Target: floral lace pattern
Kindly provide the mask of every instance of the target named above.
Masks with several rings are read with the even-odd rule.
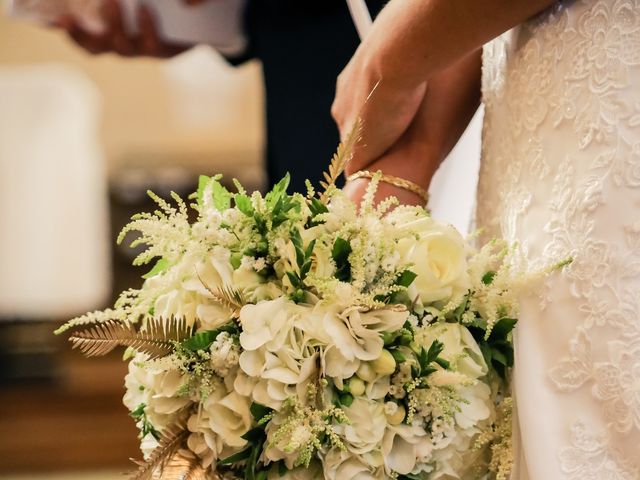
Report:
[[[628,462],[620,458],[619,453],[610,449],[607,440],[590,435],[584,425],[579,422],[571,428],[571,446],[564,448],[560,453],[560,460],[563,472],[567,474],[567,478],[571,480],[637,480],[639,471]]]
[[[561,320],[562,349],[540,345],[549,375],[548,387],[560,395],[577,395],[598,414],[597,426],[586,419],[566,429],[567,448],[560,448],[558,469],[569,479],[640,479],[636,458],[615,449],[623,442],[640,442],[640,211],[640,4],[640,0],[578,0],[561,2],[484,47],[483,96],[485,107],[485,125],[483,133],[483,159],[478,190],[477,224],[487,230],[487,236],[502,236],[511,241],[518,241],[530,258],[548,263],[571,256],[574,260],[562,275],[550,279],[540,305],[544,314]],[[604,427],[606,436],[597,438],[587,431],[598,431]]]

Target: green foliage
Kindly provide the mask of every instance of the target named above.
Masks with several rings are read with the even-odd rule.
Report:
[[[140,434],[142,439],[150,433],[156,440],[160,440],[160,434],[151,423],[148,419],[146,412],[146,403],[141,403],[138,407],[129,414],[137,423],[140,422]]]
[[[291,298],[296,302],[302,301],[304,298],[304,290],[305,288],[304,281],[309,272],[312,265],[312,257],[316,242],[315,238],[305,247],[300,232],[296,227],[290,231],[290,237],[295,249],[296,257],[296,261],[299,272],[294,272],[288,271],[286,273],[295,291]]]
[[[419,352],[416,352],[416,358],[418,362],[418,365],[412,365],[412,374],[414,378],[422,378],[427,376],[436,371],[436,368],[431,365],[433,362],[443,365],[439,362],[446,362],[438,357],[444,348],[444,344],[438,340],[434,340],[428,350],[422,347]]]
[[[478,343],[486,363],[491,368],[503,379],[507,378],[508,369],[514,366],[514,352],[511,334],[517,323],[517,319],[503,317],[497,321],[487,337],[488,327],[486,321],[481,318],[476,318],[472,324],[468,327],[474,338]]]
[[[337,237],[332,248],[332,257],[336,265],[336,273],[335,275],[338,280],[345,282],[351,281],[351,266],[349,262],[349,256],[352,252],[352,248],[349,242],[341,237]]]
[[[496,275],[496,271],[487,271],[482,278],[482,283],[486,285],[490,285],[493,281]]]
[[[328,212],[327,206],[318,199],[314,197],[315,198],[311,198],[308,204],[311,214],[307,227],[308,228],[324,223],[316,219],[319,215],[324,214]]]
[[[245,215],[249,217],[253,217],[255,213],[250,197],[245,194],[238,193],[234,196],[234,200],[237,208]]]
[[[211,187],[211,194],[214,207],[219,211],[223,211],[230,208],[231,203],[231,199],[233,196],[219,181],[222,177],[220,174],[213,177],[209,177],[205,175],[201,175],[199,178],[198,188],[196,195],[198,206],[202,207],[204,203],[204,196],[207,189]]]
[[[164,258],[159,258],[153,268],[146,274],[141,277],[144,279],[148,279],[153,277],[165,271],[169,268],[169,262]]]
[[[216,329],[198,333],[187,339],[182,342],[181,345],[184,349],[194,352],[202,350],[208,350],[221,332],[226,332],[232,334],[240,333],[238,327],[235,323],[231,322]]]

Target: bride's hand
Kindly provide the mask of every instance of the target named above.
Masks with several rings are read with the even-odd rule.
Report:
[[[118,0],[105,0],[102,8],[101,15],[105,28],[102,33],[96,34],[85,30],[71,17],[65,17],[56,22],[56,26],[60,27],[67,31],[72,40],[91,54],[99,54],[113,52],[125,57],[144,56],[162,58],[169,58],[188,50],[193,45],[171,43],[161,40],[156,27],[156,22],[153,14],[147,7],[141,6],[138,12],[138,34],[132,35],[125,31],[121,8]],[[204,0],[191,0],[190,4],[200,3]]]
[[[477,108],[479,102],[481,57],[479,49],[431,77],[428,90],[411,124],[396,143],[375,161],[364,167],[371,172],[379,170],[385,174],[411,181],[426,190],[436,170],[457,142]],[[397,197],[401,204],[416,205],[424,205],[424,199],[412,192],[381,182],[376,197],[378,202],[391,195]],[[345,190],[354,201],[360,202],[368,184],[368,180],[361,178],[346,184]]]
[[[348,174],[361,169],[384,154],[405,132],[413,120],[424,97],[426,86],[425,82],[415,85],[404,85],[384,75],[375,47],[365,40],[347,66],[338,77],[336,87],[336,95],[332,107],[332,114],[339,128],[341,138],[347,135],[359,117],[362,122],[361,139],[354,149],[352,159],[347,169]]]

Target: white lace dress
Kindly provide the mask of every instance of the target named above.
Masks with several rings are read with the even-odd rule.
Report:
[[[519,431],[513,480],[640,480],[640,0],[586,0],[561,3],[485,46],[483,85],[486,114],[483,141],[483,155],[478,194],[477,222],[489,232],[520,243],[530,260],[547,261],[573,256],[575,261],[565,272],[550,279],[541,296],[532,294],[525,300],[516,341],[516,367],[514,383]]]

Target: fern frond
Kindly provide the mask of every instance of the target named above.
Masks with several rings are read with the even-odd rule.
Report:
[[[119,346],[129,347],[139,352],[149,355],[153,359],[169,355],[174,351],[174,341],[181,341],[191,336],[191,328],[181,319],[167,322],[159,318],[153,318],[147,322],[143,331],[137,332],[131,324],[113,320],[98,324],[89,329],[73,334],[68,340],[73,343],[73,348],[79,348],[87,357],[105,355]]]
[[[213,480],[209,474],[206,469],[202,467],[200,460],[192,453],[181,449],[174,453],[158,476],[158,480]],[[216,475],[212,478],[218,478]]]
[[[320,199],[325,204],[328,199],[328,194],[331,187],[335,186],[335,183],[343,172],[352,157],[355,144],[360,140],[361,130],[361,120],[358,118],[354,124],[345,141],[340,143],[336,152],[333,157],[329,166],[328,172],[324,172],[324,181],[319,182],[324,189]]]
[[[136,462],[139,466],[138,470],[130,476],[130,480],[151,480],[157,470],[163,471],[170,461],[183,445],[189,434],[189,432],[184,425],[175,425],[164,430],[158,446],[153,451],[146,461]],[[161,473],[161,478],[164,478]]]
[[[196,270],[196,273],[200,281],[207,291],[213,296],[215,301],[232,311],[232,315],[237,317],[242,307],[246,305],[247,302],[242,292],[229,285],[225,285],[220,287],[210,287],[202,278]]]

